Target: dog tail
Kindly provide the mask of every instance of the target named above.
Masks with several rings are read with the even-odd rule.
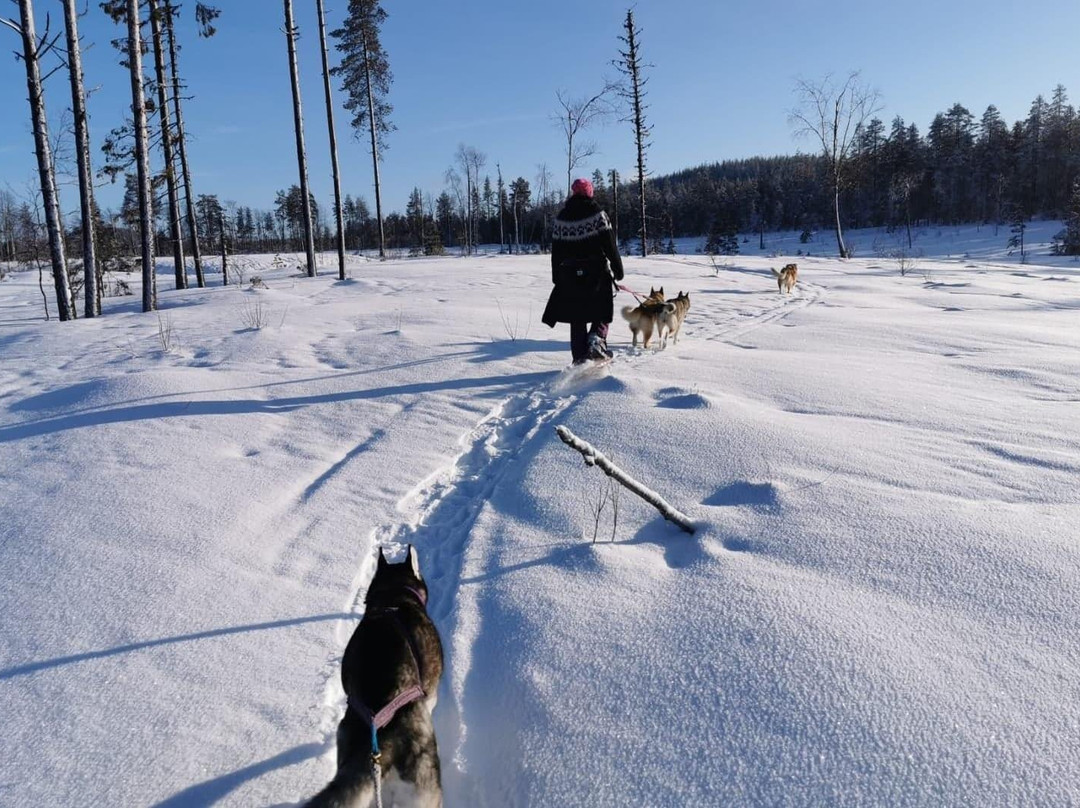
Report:
[[[666,302],[664,305],[664,309],[668,314],[672,313],[676,311],[676,305],[671,302]]]
[[[778,278],[782,277],[780,272],[777,269],[770,267],[772,273]]]
[[[632,314],[634,310],[634,307],[628,306],[624,306],[621,310],[622,315],[626,320],[631,321],[633,320]]]

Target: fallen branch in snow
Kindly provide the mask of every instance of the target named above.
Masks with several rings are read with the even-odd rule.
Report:
[[[599,467],[604,473],[656,508],[666,520],[673,522],[685,531],[694,534],[696,528],[688,517],[673,507],[658,494],[637,481],[618,468],[592,445],[573,434],[567,427],[559,425],[555,430],[563,442],[583,455],[586,465]]]

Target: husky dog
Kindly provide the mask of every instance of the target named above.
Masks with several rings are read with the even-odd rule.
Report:
[[[421,575],[415,550],[410,544],[405,562],[389,564],[380,547],[375,574],[367,593],[365,614],[345,649],[340,677],[349,703],[337,733],[338,769],[332,782],[309,802],[308,807],[365,808],[372,804],[375,791],[373,765],[378,765],[388,805],[439,808],[442,804],[440,765],[432,717],[438,684],[443,668],[443,651],[437,631],[426,611],[427,587]],[[372,725],[377,729],[378,756],[373,756]]]
[[[791,263],[786,265],[782,270],[778,271],[774,268],[771,268],[772,273],[776,276],[778,284],[778,289],[781,294],[785,292],[790,293],[797,280],[798,270],[796,263]]]
[[[690,296],[680,291],[676,298],[667,300],[665,308],[661,312],[659,317],[661,341],[661,346],[666,348],[667,340],[670,336],[676,344],[682,323],[690,307]]]
[[[622,308],[622,315],[629,323],[633,336],[633,347],[637,346],[638,334],[642,332],[644,348],[648,348],[654,330],[659,333],[660,325],[660,314],[673,305],[665,302],[663,287],[655,290],[650,286],[650,294],[638,306],[634,307],[627,306]]]

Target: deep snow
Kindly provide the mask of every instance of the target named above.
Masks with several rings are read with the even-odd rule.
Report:
[[[801,283],[792,297],[778,295],[764,256],[732,257],[718,273],[700,254],[626,260],[630,287],[690,291],[693,305],[680,343],[660,352],[631,351],[625,323],[612,326],[617,359],[607,370],[566,375],[568,334],[537,323],[550,283],[544,256],[351,261],[349,281],[302,278],[266,258],[245,259],[270,288],[169,291],[171,267],[160,267],[162,322],[172,322],[174,344],[162,351],[158,316],[138,313],[136,299],[110,300],[102,320],[41,324],[36,278],[16,273],[0,285],[0,790],[0,805],[263,805],[301,802],[333,775],[333,732],[343,707],[337,663],[361,608],[375,543],[418,546],[449,659],[436,713],[447,805],[1066,805],[1080,802],[1080,497],[1074,484],[1080,468],[1080,265],[1067,259],[1006,257],[987,227],[983,240],[959,231],[925,256],[907,278],[887,259],[800,258]],[[564,423],[698,520],[701,530],[690,538],[624,493],[614,542],[594,543],[585,511],[602,480],[553,434]],[[263,328],[244,324],[261,304]]]

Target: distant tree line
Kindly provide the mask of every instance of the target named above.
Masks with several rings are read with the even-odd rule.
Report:
[[[840,190],[844,227],[888,227],[908,232],[916,226],[968,223],[1006,224],[1038,217],[1070,219],[1076,209],[1075,185],[1080,175],[1080,122],[1063,86],[1057,86],[1049,102],[1040,94],[1034,101],[1026,118],[1009,126],[993,104],[978,119],[960,103],[935,116],[925,135],[897,115],[888,126],[876,117],[857,130],[848,175]],[[829,226],[833,212],[827,162],[819,154],[740,159],[704,165],[646,181],[646,192],[651,218],[650,231],[658,230],[664,239],[730,230],[746,233],[785,229],[812,231]],[[619,216],[630,233],[637,229],[635,205],[620,200]]]

